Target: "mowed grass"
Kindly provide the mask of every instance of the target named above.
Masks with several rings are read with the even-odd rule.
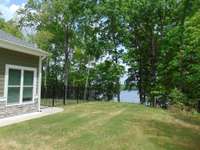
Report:
[[[56,149],[77,150],[200,150],[200,115],[191,115],[175,114],[159,109],[148,108],[140,105],[118,103],[94,102],[92,103],[86,103],[75,105],[66,106],[64,112],[57,114],[17,124],[2,128],[0,128],[0,150],[7,150],[52,150]]]

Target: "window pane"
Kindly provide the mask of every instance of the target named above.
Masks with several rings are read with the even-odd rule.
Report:
[[[19,103],[20,95],[20,87],[9,87],[8,90],[8,98],[7,102],[8,104],[15,103]]]
[[[21,70],[11,69],[9,69],[9,80],[8,84],[11,85],[20,85],[21,77]]]
[[[24,71],[24,85],[33,85],[33,80],[34,72],[32,71]]]
[[[33,93],[33,88],[31,87],[24,87],[23,90],[23,102],[32,101]]]

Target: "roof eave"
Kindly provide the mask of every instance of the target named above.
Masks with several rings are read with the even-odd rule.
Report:
[[[0,47],[11,50],[23,53],[32,55],[37,56],[47,57],[49,54],[49,53],[44,51],[40,49],[28,47],[23,45],[17,44],[9,41],[3,40],[0,39]]]

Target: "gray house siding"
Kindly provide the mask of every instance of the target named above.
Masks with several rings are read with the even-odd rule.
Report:
[[[5,72],[5,66],[6,64],[22,66],[27,67],[33,67],[37,69],[37,85],[38,83],[38,73],[39,57],[26,54],[13,51],[5,49],[0,48],[0,97],[2,97],[4,96],[4,92]],[[25,113],[37,111],[38,109],[38,102],[36,98],[34,102],[35,103],[29,104],[16,105],[10,106],[6,106],[6,102],[5,101],[1,101],[1,98],[0,100],[0,118],[16,115]]]

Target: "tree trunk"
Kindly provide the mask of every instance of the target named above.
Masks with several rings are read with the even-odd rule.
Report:
[[[88,68],[87,73],[87,75],[84,89],[84,100],[87,100],[87,95],[88,87],[88,83],[90,72],[90,68]],[[89,64],[90,62],[90,55],[89,57]]]
[[[142,70],[143,70],[142,59],[142,53],[143,53],[139,42],[141,41],[138,39],[137,27],[134,33],[135,35],[135,46],[133,43],[133,45],[138,48],[136,49],[138,52],[138,58],[137,63],[138,61],[138,66],[139,74],[138,72],[137,82],[139,93],[140,102],[142,105],[145,101],[145,99],[144,86],[142,86],[143,80],[143,74],[144,74]]]
[[[155,87],[156,79],[156,42],[155,40],[153,28],[152,27],[151,36],[151,42],[150,53],[150,57],[151,61],[150,59],[151,65],[151,79],[150,83],[151,85],[149,86],[154,87]],[[151,95],[150,98],[151,98],[151,102],[153,102],[153,106],[155,107],[156,100],[154,95]]]
[[[117,40],[116,42],[117,38],[115,34],[116,33],[118,32],[115,31],[116,23],[115,25],[116,18],[112,17],[110,18],[111,20],[111,29],[112,33],[111,34],[114,45],[114,59],[113,59],[116,64],[118,64],[118,53],[117,48],[118,44],[117,46]],[[121,88],[120,84],[121,86],[120,82],[120,78],[117,78],[116,81],[118,87],[119,85],[119,88],[117,92],[117,101],[120,102],[120,94]]]
[[[180,52],[179,50],[180,54],[179,63],[180,64],[179,69],[181,79],[182,78],[181,80],[179,89],[183,92],[184,92],[184,87],[185,89],[184,84],[185,86],[184,79],[184,75],[185,77],[184,73],[183,60],[184,54],[183,49],[184,51],[184,39],[183,41],[184,37],[185,27],[185,23],[186,15],[189,9],[190,0],[185,0],[183,6],[184,4],[183,9],[183,13],[182,17],[180,21],[180,34],[181,32],[180,39],[180,47],[179,45]]]
[[[44,96],[46,99],[47,87],[47,76],[49,73],[49,58],[47,58],[46,61],[46,67],[44,71]]]
[[[67,25],[64,29],[64,51],[65,57],[64,72],[64,83],[65,89],[64,87],[65,91],[65,99],[66,99],[68,95],[67,96],[68,90],[67,92],[68,88],[68,84],[69,72],[69,42],[68,31],[68,27]]]
[[[120,78],[118,78],[117,77],[116,82],[119,88],[117,92],[117,101],[120,102],[120,95],[121,87],[120,82]],[[116,43],[115,45],[115,56],[114,60],[117,65],[118,63],[118,59],[117,52]],[[114,41],[114,43],[115,43],[115,42]]]
[[[139,94],[140,102],[142,105],[145,101],[145,96],[143,91],[145,90],[142,88],[142,78],[141,80],[142,76],[143,75],[140,75],[140,79],[138,81],[138,86]],[[139,74],[141,74],[140,72]],[[139,68],[139,70],[140,70],[140,69]]]
[[[72,85],[73,84],[72,88],[73,92],[72,97],[75,101],[76,97],[76,87],[74,79],[73,81]],[[70,98],[71,98],[71,97],[70,96]]]
[[[198,100],[197,105],[197,110],[200,114],[200,100]]]
[[[143,79],[142,64],[141,55],[140,53],[139,60],[139,73],[138,84],[139,92],[140,102],[142,105],[145,101],[144,88],[142,85]]]

